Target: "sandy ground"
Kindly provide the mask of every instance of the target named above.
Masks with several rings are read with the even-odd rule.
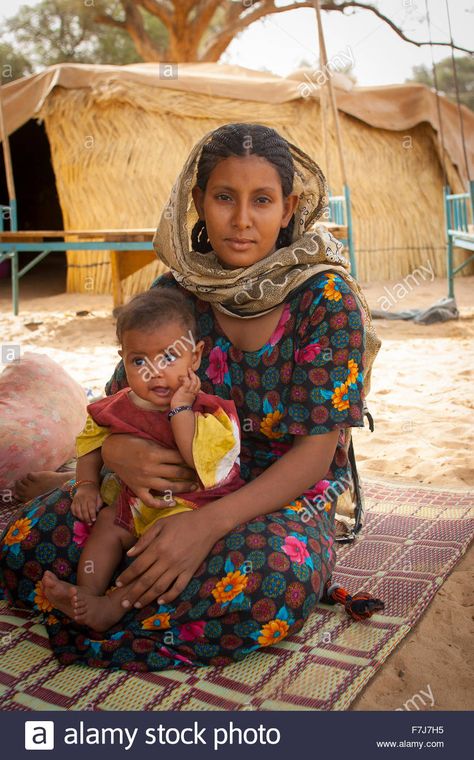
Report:
[[[408,480],[419,483],[474,490],[474,452],[472,426],[474,362],[474,277],[457,278],[455,288],[460,320],[423,327],[406,321],[377,320],[376,325],[383,344],[375,363],[369,405],[376,426],[373,434],[367,429],[354,431],[355,448],[361,476]],[[395,710],[421,692],[432,693],[424,708],[433,710],[474,709],[472,645],[474,597],[472,548],[450,576],[419,623],[390,657],[353,705],[355,710]],[[29,350],[45,353],[58,362],[83,386],[100,394],[117,361],[111,296],[64,293],[65,270],[63,258],[51,259],[39,270],[28,274],[21,283],[20,317],[12,317],[8,281],[0,281],[0,326],[3,343],[20,343],[22,352]],[[447,293],[446,281],[427,279],[392,306],[393,311],[428,307]],[[395,282],[383,282],[364,286],[370,306],[379,310],[388,291],[394,293]]]

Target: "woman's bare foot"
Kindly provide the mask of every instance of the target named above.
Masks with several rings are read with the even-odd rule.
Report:
[[[45,595],[51,604],[76,622],[100,632],[107,630],[122,618],[126,611],[121,605],[121,599],[125,596],[122,589],[113,592],[109,595],[99,596],[95,595],[86,587],[76,586],[60,580],[51,571],[45,571],[42,582]]]
[[[60,487],[74,476],[74,472],[37,471],[35,472],[29,472],[24,478],[20,479],[15,482],[14,494],[16,498],[24,501],[28,501],[55,488]]]

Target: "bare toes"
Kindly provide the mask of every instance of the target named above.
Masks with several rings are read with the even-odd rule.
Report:
[[[49,571],[45,571],[42,578],[42,582],[46,586],[51,588],[54,584],[56,577]]]

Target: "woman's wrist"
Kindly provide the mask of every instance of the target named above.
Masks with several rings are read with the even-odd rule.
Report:
[[[215,540],[217,541],[225,536],[235,528],[237,524],[232,514],[227,508],[225,501],[227,497],[224,496],[219,500],[211,502],[206,505],[201,507],[199,510],[205,517],[206,522],[210,527],[214,535]]]
[[[101,451],[103,460],[106,467],[111,470],[115,470],[115,458],[112,462],[112,458],[116,456],[117,448],[121,446],[123,438],[127,437],[131,439],[131,436],[124,434],[111,434],[106,437],[102,444]]]

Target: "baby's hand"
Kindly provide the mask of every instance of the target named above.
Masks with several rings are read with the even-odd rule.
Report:
[[[170,407],[173,408],[183,405],[192,405],[201,387],[201,383],[198,377],[190,367],[186,375],[180,377],[181,385],[175,392],[170,403]]]
[[[100,494],[100,490],[96,485],[90,484],[83,484],[78,487],[73,499],[71,506],[71,513],[80,520],[91,526],[96,519],[97,513],[103,505],[103,501]]]

